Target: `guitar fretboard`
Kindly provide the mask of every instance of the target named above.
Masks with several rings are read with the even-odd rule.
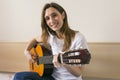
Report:
[[[53,56],[45,56],[43,57],[38,57],[38,64],[52,64]]]

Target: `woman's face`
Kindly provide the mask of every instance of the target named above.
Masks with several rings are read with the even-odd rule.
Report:
[[[63,25],[63,21],[65,16],[63,11],[62,15],[59,11],[52,7],[51,7],[47,9],[46,8],[45,15],[45,19],[46,23],[49,27],[51,29],[56,32],[60,32],[59,31]]]

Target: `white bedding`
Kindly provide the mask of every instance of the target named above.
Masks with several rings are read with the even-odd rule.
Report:
[[[16,73],[8,72],[0,72],[0,80],[13,80],[14,74]]]

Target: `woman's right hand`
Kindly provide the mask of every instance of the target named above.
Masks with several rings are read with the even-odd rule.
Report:
[[[28,50],[25,50],[24,53],[27,58],[29,61],[34,63],[35,61],[33,57]]]

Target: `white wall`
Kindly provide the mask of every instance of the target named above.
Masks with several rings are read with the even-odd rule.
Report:
[[[68,13],[69,23],[71,27],[82,32],[86,37],[88,42],[120,42],[120,36],[119,38],[120,30],[120,0],[74,0],[76,1],[70,0],[28,0],[0,0],[0,42],[24,42],[28,41],[34,37],[40,34],[41,29],[40,26],[40,18],[43,5],[47,2],[55,1],[56,2],[63,6],[67,12]]]

